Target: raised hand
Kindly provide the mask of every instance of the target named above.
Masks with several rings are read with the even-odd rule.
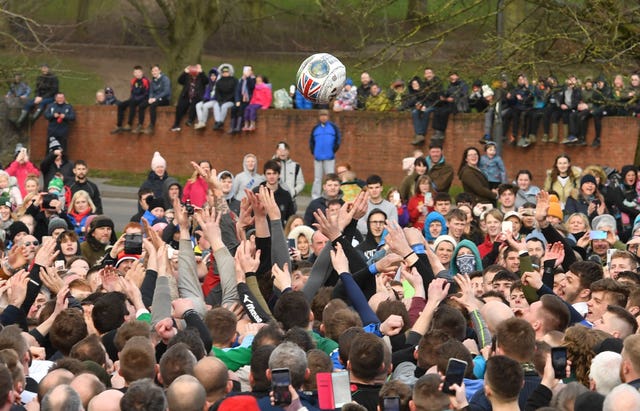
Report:
[[[522,274],[521,278],[522,284],[530,286],[536,290],[539,290],[543,285],[541,272],[534,271],[526,272]]]
[[[542,190],[536,195],[536,200],[537,200],[535,212],[535,217],[541,227],[546,227],[547,223],[546,218],[548,214],[548,210],[550,205],[550,195],[546,191]]]
[[[14,274],[8,281],[7,297],[9,304],[18,307],[22,306],[27,294],[27,287],[29,280],[29,272],[23,269]]]
[[[313,214],[317,222],[312,225],[317,229],[323,234],[331,241],[333,241],[340,237],[341,231],[338,221],[338,216],[334,214],[335,215],[328,215],[320,209],[314,211]]]
[[[391,251],[403,257],[409,254],[413,251],[402,229],[396,222],[392,221],[388,221],[385,226],[389,234],[385,238],[385,243],[389,245]]]
[[[438,304],[444,300],[447,297],[450,286],[446,279],[441,278],[437,278],[430,282],[428,287],[427,300],[429,303]]]
[[[245,229],[250,226],[254,225],[254,218],[252,215],[252,205],[250,200],[248,197],[244,197],[241,201],[240,208],[240,213],[237,224],[238,224],[240,228]]]
[[[265,186],[260,186],[258,196],[261,204],[263,204],[268,216],[270,220],[281,220],[281,214],[280,209],[278,205],[275,200],[273,191],[272,191]]]
[[[224,247],[224,243],[222,242],[222,238],[220,226],[221,213],[216,212],[215,208],[210,208],[208,209],[203,209],[202,212],[195,214],[196,220],[202,229],[206,239],[208,240],[211,245],[213,252]]]
[[[337,242],[335,249],[330,251],[330,254],[333,267],[336,272],[340,274],[343,273],[350,273],[349,267],[349,263],[341,244]]]
[[[242,274],[242,278],[244,278],[246,272],[256,272],[260,264],[261,250],[255,250],[255,247],[251,241],[245,240],[239,244],[236,250],[235,258],[237,279],[238,279],[239,270]],[[241,283],[246,281],[237,281]]]
[[[64,282],[59,275],[57,271],[54,267],[40,267],[40,278],[42,282],[52,293],[56,293],[64,287]]]
[[[53,265],[53,262],[59,253],[56,249],[56,241],[52,238],[44,239],[40,248],[37,252],[35,256],[34,262],[39,265],[43,267],[48,267]],[[24,261],[22,264],[23,265],[27,262],[22,255],[21,251],[19,256],[12,253],[13,247],[9,254],[9,263],[14,267],[18,267],[20,266],[11,262],[13,257],[18,263]],[[17,247],[15,248],[22,249],[22,247]]]
[[[272,277],[274,281],[273,283],[276,288],[281,291],[291,287],[291,276],[289,272],[288,264],[285,264],[281,270],[275,263],[272,267]]]
[[[246,198],[248,198],[251,205],[255,218],[266,218],[267,214],[264,204],[260,200],[257,195],[250,190],[245,189]]]
[[[479,308],[479,301],[475,297],[474,291],[468,274],[459,274],[454,277],[454,280],[458,286],[461,294],[460,296],[453,295],[451,298],[463,305],[468,311],[472,311]]]
[[[555,259],[555,267],[560,266],[564,260],[565,254],[564,248],[561,242],[556,242],[552,244],[548,244],[546,250],[545,254],[543,258],[544,261]]]

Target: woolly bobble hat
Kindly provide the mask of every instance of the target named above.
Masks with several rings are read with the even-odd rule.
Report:
[[[458,245],[456,241],[452,236],[448,235],[439,235],[434,242],[434,249],[437,249],[440,243],[444,242],[448,242],[452,244],[454,248]]]
[[[165,159],[161,156],[159,152],[155,151],[157,152],[154,152],[153,157],[151,161],[151,169],[154,170],[158,167],[162,167],[166,168],[167,164]]]
[[[597,185],[597,183],[596,179],[593,175],[589,174],[585,174],[581,179],[580,182],[580,186],[584,185],[583,184],[591,182],[592,183],[595,185]]]
[[[549,216],[553,216],[559,218],[561,221],[563,218],[563,213],[558,197],[554,195],[550,195],[550,200],[548,214]]]
[[[55,188],[58,192],[62,192],[64,188],[64,184],[62,179],[58,177],[54,177],[49,183],[48,188],[49,189]]]
[[[147,205],[148,203],[149,211],[150,211],[156,208],[160,208],[165,209],[164,199],[160,198],[156,198],[152,196],[150,196],[146,198]]]

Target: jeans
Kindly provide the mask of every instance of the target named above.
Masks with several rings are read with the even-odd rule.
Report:
[[[262,106],[261,104],[249,104],[246,108],[244,112],[244,120],[247,121],[256,121],[257,119],[257,114],[258,110],[260,110]]]
[[[139,109],[139,124],[144,124],[145,111],[147,107],[150,107],[150,126],[153,127],[155,126],[157,115],[157,110],[156,110],[158,106],[168,106],[170,101],[166,100],[159,101],[157,100],[150,104],[149,105],[148,100],[146,100],[140,104]]]
[[[46,106],[54,102],[54,98],[52,97],[50,98],[43,98],[39,104],[38,105],[38,109],[43,110],[47,107]],[[24,109],[25,111],[30,112],[35,105],[34,99],[31,99],[25,104]]]
[[[424,110],[412,109],[412,119],[414,130],[416,135],[420,135],[425,136],[428,130],[429,118],[430,113],[436,109],[433,107],[429,107]]]
[[[330,160],[314,160],[314,180],[312,188],[312,199],[320,197],[322,193],[322,183],[323,177],[327,174],[335,172],[335,158]]]
[[[201,101],[196,104],[196,112],[199,123],[206,123],[208,119],[209,113],[215,105],[215,100],[211,100],[207,101]],[[215,119],[215,114],[214,117]]]
[[[234,102],[226,102],[221,104],[217,101],[213,101],[213,113],[215,122],[223,122],[226,118],[229,109],[234,106]]]

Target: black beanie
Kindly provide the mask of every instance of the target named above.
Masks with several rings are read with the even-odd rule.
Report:
[[[23,222],[19,221],[14,221],[9,227],[7,230],[7,236],[6,240],[13,242],[14,239],[17,234],[23,232],[29,234],[29,230],[27,226]]]

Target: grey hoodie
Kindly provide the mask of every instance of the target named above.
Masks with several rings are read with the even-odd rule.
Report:
[[[265,180],[263,176],[257,172],[258,168],[258,164],[257,157],[253,154],[249,153],[244,156],[243,161],[243,172],[237,174],[234,179],[232,189],[233,197],[240,202],[245,196],[244,188],[250,190],[257,186]],[[248,171],[246,162],[249,157],[253,157],[256,162],[255,168],[253,172]]]

